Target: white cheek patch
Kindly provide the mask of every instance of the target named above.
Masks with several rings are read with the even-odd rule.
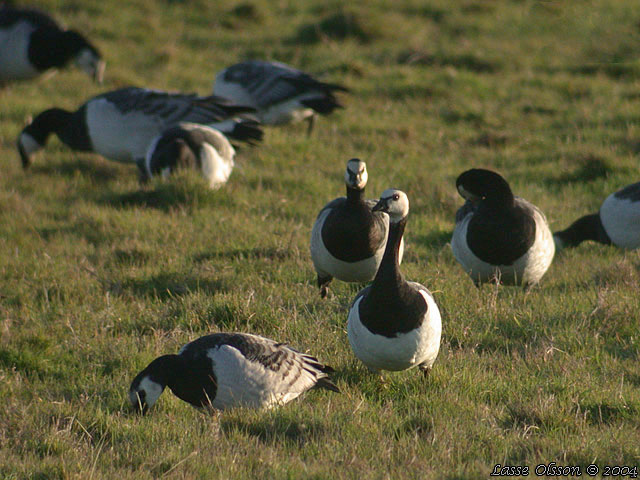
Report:
[[[159,384],[152,381],[149,377],[145,377],[140,383],[137,390],[131,391],[129,393],[129,398],[131,403],[134,407],[138,406],[139,402],[137,393],[144,391],[145,393],[145,402],[149,408],[153,406],[163,391],[163,387]]]
[[[20,135],[19,142],[27,156],[30,155],[39,150],[43,148],[30,134],[24,132]]]

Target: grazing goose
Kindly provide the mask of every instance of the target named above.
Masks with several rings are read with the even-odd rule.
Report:
[[[153,140],[148,148],[145,160],[145,169],[147,179],[157,173],[166,177],[179,168],[197,168],[209,182],[211,188],[216,189],[220,187],[228,180],[234,165],[235,150],[224,135],[219,131],[203,125],[188,123],[182,123],[177,126],[171,127]]]
[[[376,372],[380,370],[398,371],[418,366],[424,374],[428,374],[438,354],[441,335],[441,318],[439,310],[429,290],[419,283],[406,281],[399,268],[400,245],[406,225],[409,211],[409,201],[405,193],[399,190],[389,189],[384,192],[373,210],[387,212],[390,218],[389,236],[382,261],[372,284],[360,291],[353,302],[348,315],[348,337],[354,354],[371,370]]]
[[[217,333],[201,337],[185,345],[177,355],[164,355],[154,360],[134,378],[129,391],[129,399],[133,407],[143,414],[154,405],[166,386],[179,398],[196,407],[211,407],[222,410],[237,406],[243,406],[255,408],[270,407],[287,403],[313,387],[340,392],[327,376],[333,369],[320,363],[314,357],[299,352],[286,345],[260,336],[240,333]]]
[[[48,15],[38,10],[12,7],[4,4],[0,9],[0,84],[20,80],[34,78],[49,69],[63,67],[72,60],[96,81],[101,82],[105,66],[98,50],[76,31],[63,29]]]
[[[307,119],[309,123],[308,132],[311,132],[316,113],[327,115],[337,108],[342,108],[334,94],[335,91],[349,91],[340,85],[321,82],[306,73],[279,62],[250,60],[229,67],[220,72],[216,77],[213,89],[214,94],[229,98],[238,103],[253,106],[257,111],[257,116],[263,124],[278,125]]]
[[[383,255],[387,239],[389,217],[382,212],[373,212],[372,208],[377,202],[365,200],[364,192],[368,177],[365,162],[355,158],[348,161],[345,176],[347,196],[335,199],[327,204],[319,213],[312,229],[310,248],[311,256],[317,275],[317,281],[321,296],[326,298],[329,284],[333,277],[349,282],[367,282],[374,278]],[[401,260],[403,245],[400,254]]]
[[[150,142],[168,128],[182,122],[209,124],[232,138],[251,142],[261,138],[262,133],[255,121],[235,118],[239,114],[254,109],[233,104],[227,100],[215,96],[201,97],[191,94],[170,93],[133,87],[129,87],[105,93],[92,98],[74,112],[53,108],[40,113],[31,123],[24,128],[18,139],[18,147],[24,168],[29,167],[33,153],[44,147],[50,134],[55,133],[63,143],[75,150],[94,152],[117,162],[136,162],[144,173],[144,159]]]
[[[522,198],[514,196],[506,180],[495,172],[483,169],[471,169],[461,174],[458,178],[456,184],[458,192],[466,199],[465,205],[458,210],[451,245],[455,257],[476,284],[493,281],[498,281],[504,284],[530,286],[538,283],[551,264],[555,250],[553,239],[544,214],[535,206]]]
[[[590,240],[609,245],[612,244],[625,249],[635,249],[640,248],[640,182],[628,186],[608,196],[602,204],[598,213],[585,216],[574,222],[570,227],[565,230],[554,233],[555,245],[558,250],[567,247],[574,247],[586,240]]]

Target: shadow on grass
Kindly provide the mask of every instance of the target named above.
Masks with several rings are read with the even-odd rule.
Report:
[[[501,69],[501,66],[498,62],[482,59],[472,54],[449,55],[438,53],[433,54],[429,52],[417,50],[408,50],[400,54],[397,59],[398,64],[420,65],[442,67],[453,67],[462,70],[478,73],[493,73]]]
[[[227,250],[216,252],[206,252],[198,254],[193,257],[194,261],[199,262],[203,262],[215,259],[231,259],[229,260],[256,259],[283,260],[292,257],[292,252],[283,248],[273,247],[257,247],[255,248],[234,248]]]
[[[300,27],[297,32],[288,42],[292,44],[306,44],[306,45],[319,43],[327,39],[336,40],[344,40],[351,39],[366,43],[382,35],[373,25],[369,25],[357,12],[345,11],[328,16],[317,22],[306,24]]]
[[[427,234],[423,235],[417,235],[416,240],[419,243],[427,246],[434,249],[439,249],[443,247],[450,242],[452,237],[453,233],[452,231],[432,231]]]
[[[117,295],[121,295],[127,293],[133,296],[138,297],[156,298],[162,300],[184,296],[192,292],[202,292],[208,294],[213,294],[226,291],[228,287],[221,281],[217,280],[194,278],[195,277],[178,278],[175,273],[167,273],[158,275],[145,279],[126,279],[122,281],[111,282],[108,286],[109,291]]]
[[[586,183],[605,178],[616,171],[616,167],[607,159],[594,155],[587,155],[577,160],[577,167],[570,171],[561,174],[555,177],[548,178],[544,181],[548,184],[556,186],[558,185],[572,183]]]
[[[77,159],[55,164],[37,163],[30,167],[27,173],[43,174],[49,176],[59,176],[71,178],[79,174],[83,176],[91,178],[92,181],[99,184],[106,184],[118,178],[121,174],[116,166],[112,166],[108,164],[91,162],[84,159]]]
[[[237,432],[253,437],[265,443],[271,443],[278,442],[283,440],[294,443],[299,445],[303,445],[312,439],[324,435],[326,430],[322,423],[315,421],[302,421],[281,416],[273,418],[266,418],[256,421],[251,421],[237,418],[229,419],[222,418],[220,422],[220,427],[221,431],[228,435]]]
[[[99,202],[116,208],[130,208],[134,207],[153,208],[167,212],[177,208],[194,208],[221,203],[225,199],[230,200],[229,196],[224,197],[216,194],[216,191],[209,189],[204,183],[197,181],[191,182],[187,179],[170,179],[172,181],[160,182],[152,189],[142,189],[126,193],[108,192],[99,197]]]
[[[620,421],[630,420],[634,421],[637,419],[638,409],[632,405],[614,404],[606,402],[600,403],[579,403],[580,414],[585,414],[586,421],[592,425],[610,425]]]

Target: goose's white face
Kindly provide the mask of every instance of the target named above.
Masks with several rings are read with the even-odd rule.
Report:
[[[403,191],[395,189],[387,189],[382,194],[379,201],[373,209],[375,211],[381,211],[385,212],[389,215],[391,223],[397,223],[406,217],[409,212],[409,201],[407,196]]]
[[[20,156],[22,161],[25,168],[31,163],[32,156],[39,150],[43,148],[29,133],[23,131],[20,135],[18,139],[17,145]]]
[[[151,380],[149,376],[146,376],[139,379],[138,378],[134,380],[129,391],[129,400],[134,409],[142,413],[144,413],[155,404],[157,400],[164,390],[163,386],[158,383]]]
[[[88,48],[84,48],[75,58],[75,62],[79,68],[83,70],[86,74],[92,77],[96,82],[101,84],[103,81],[104,71],[106,67],[106,62],[97,56],[95,52]]]
[[[360,160],[352,159],[347,164],[345,175],[345,183],[351,188],[361,190],[365,188],[368,178],[368,174],[366,168],[366,163]]]

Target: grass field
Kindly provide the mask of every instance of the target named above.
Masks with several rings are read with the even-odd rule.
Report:
[[[475,288],[452,256],[449,244],[455,212],[462,202],[454,187],[457,174],[475,165],[503,172],[516,193],[542,207],[555,231],[597,208],[608,194],[640,179],[640,10],[636,1],[380,0],[351,2],[347,8],[337,1],[184,1],[46,0],[39,5],[88,35],[108,60],[104,86],[94,85],[80,70],[64,70],[50,78],[9,86],[0,95],[0,479],[116,478],[355,478],[487,479],[495,464],[524,465],[559,464],[585,466],[640,465],[640,255],[590,243],[559,254],[541,284],[529,293],[513,288]],[[310,139],[302,125],[267,130],[262,146],[242,149],[227,186],[212,192],[193,171],[140,189],[135,168],[70,150],[53,138],[28,172],[23,172],[14,143],[28,116],[52,106],[74,109],[95,93],[128,85],[209,93],[216,71],[245,58],[270,58],[287,62],[351,89],[342,112],[319,121]],[[353,156],[367,161],[371,199],[390,186],[404,189],[412,202],[403,272],[432,290],[444,316],[441,352],[427,381],[416,371],[386,374],[384,385],[353,358],[346,335],[347,308],[361,286],[334,282],[328,300],[319,299],[308,249],[311,226],[320,207],[343,192],[345,162]],[[232,410],[215,417],[195,410],[166,391],[147,417],[130,413],[126,393],[133,376],[157,355],[176,352],[185,342],[214,331],[252,332],[290,343],[333,366],[342,395],[318,390],[274,411]]]

